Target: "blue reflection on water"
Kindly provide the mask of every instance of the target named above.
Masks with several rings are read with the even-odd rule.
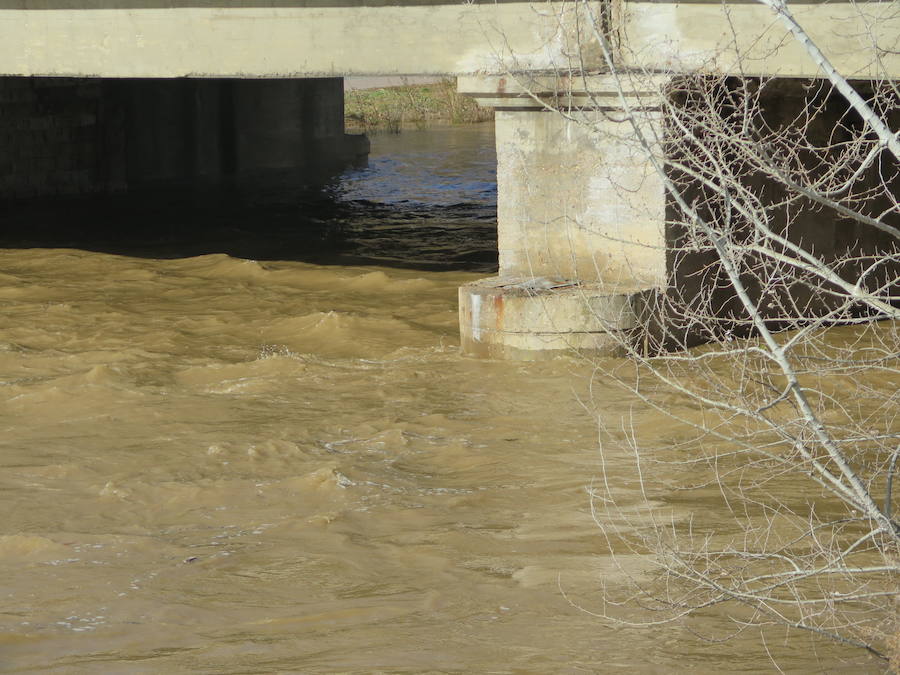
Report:
[[[421,130],[407,130],[400,134],[381,134],[372,136],[372,150],[367,167],[346,172],[332,191],[336,199],[347,207],[341,225],[345,250],[386,262],[493,271],[496,267],[496,161],[492,123],[475,125],[433,127]]]

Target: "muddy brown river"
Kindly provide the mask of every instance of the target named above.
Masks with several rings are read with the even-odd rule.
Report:
[[[210,223],[160,222],[162,211],[106,205],[100,230],[81,227],[85,214],[49,210],[20,217],[0,250],[0,599],[0,671],[14,673],[601,672],[768,672],[775,668],[754,633],[720,645],[702,642],[694,635],[722,620],[713,613],[688,624],[644,629],[610,627],[591,614],[602,609],[602,589],[620,578],[590,513],[587,488],[599,470],[596,415],[613,422],[628,413],[652,442],[665,441],[666,425],[617,389],[595,390],[593,414],[580,405],[590,368],[575,358],[534,364],[475,360],[458,354],[456,295],[458,285],[488,275],[495,263],[492,129],[480,126],[427,130],[374,138],[370,168],[349,173],[330,192],[331,207],[270,195],[251,208],[205,214]],[[767,647],[784,672],[868,672],[871,661],[794,635]],[[630,471],[622,473],[621,504],[637,498]],[[606,447],[607,469],[615,480],[615,458],[627,450]]]

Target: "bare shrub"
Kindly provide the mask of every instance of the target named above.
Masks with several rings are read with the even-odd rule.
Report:
[[[822,73],[821,79],[788,83],[769,78],[698,74],[674,67],[669,74],[620,67],[607,24],[594,5],[582,2],[587,27],[580,48],[603,52],[606,82],[614,82],[620,111],[602,113],[628,122],[625,136],[666,188],[667,283],[646,302],[639,339],[622,338],[626,361],[594,361],[594,387],[620,386],[636,394],[646,407],[672,421],[661,440],[641,427],[640,412],[620,421],[601,420],[604,469],[591,491],[593,513],[613,555],[638,553],[656,560],[656,575],[634,574],[626,556],[619,567],[631,582],[626,588],[607,588],[607,603],[597,614],[610,622],[652,626],[720,609],[722,632],[706,638],[718,640],[745,631],[781,626],[858,647],[897,668],[900,532],[892,487],[900,459],[900,203],[900,93],[891,80],[849,81],[832,67],[782,3],[766,2],[786,24]],[[571,95],[564,102],[541,101],[574,124],[591,125],[592,115],[573,108]],[[607,448],[628,447],[634,473],[629,489],[621,482],[621,457]],[[681,518],[675,503],[708,505],[704,512]],[[564,81],[591,88],[583,74],[568,72]]]

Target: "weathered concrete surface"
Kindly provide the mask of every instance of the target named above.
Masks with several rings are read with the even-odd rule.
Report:
[[[476,3],[423,0],[0,0],[0,74],[101,77],[288,77],[499,73],[600,67],[604,64],[591,38],[578,39],[578,26],[589,37],[583,7],[576,3],[507,1]],[[613,0],[607,3],[611,34],[621,64],[659,71],[703,70],[748,75],[813,76],[817,69],[770,11],[758,2],[677,2]],[[900,75],[900,13],[895,2],[812,2],[789,6],[839,70],[849,76]],[[592,6],[598,12],[604,2]]]
[[[0,4],[0,74],[105,77],[301,77],[363,75],[445,74],[553,69],[568,65],[568,53],[574,52],[573,4],[557,2],[535,4],[527,2],[385,4],[293,2],[132,2],[77,0],[31,2],[2,0]]]
[[[539,111],[530,110],[518,112],[498,111],[496,116],[498,168],[498,234],[500,273],[504,275],[554,276],[591,281],[661,283],[665,273],[664,200],[662,183],[634,144],[617,143],[614,136],[625,132],[627,123],[603,117],[601,112],[577,114],[589,118],[590,126]]]
[[[678,72],[701,71],[751,76],[806,77],[822,76],[817,67],[771,10],[758,2],[709,2],[704,0],[685,2],[626,2],[613,3],[616,42],[620,45],[618,57],[622,66],[644,68],[658,72]],[[896,0],[851,3],[812,1],[788,3],[790,11],[840,73],[850,78],[900,77],[900,8]]]
[[[637,288],[594,283],[576,283],[545,278],[501,276],[482,280],[461,287],[459,293],[461,341],[463,351],[471,355],[494,358],[541,359],[571,350],[594,352],[615,353],[620,350],[621,342],[636,326],[636,303],[642,296]]]
[[[344,78],[344,91],[351,91],[386,88],[393,87],[424,85],[440,82],[445,78],[440,76],[368,76],[348,77]]]
[[[593,76],[587,89],[580,80],[568,81],[543,76],[526,81],[503,77],[459,78],[459,91],[474,96],[479,103],[497,108],[495,120],[497,154],[499,266],[502,276],[538,276],[650,286],[662,284],[665,277],[664,188],[644,154],[635,148],[629,121],[607,113],[621,109],[616,91],[608,76]],[[637,107],[649,138],[661,137],[661,121],[656,90],[647,88],[629,93],[630,104]],[[569,118],[543,110],[541,100],[553,105],[574,105]]]

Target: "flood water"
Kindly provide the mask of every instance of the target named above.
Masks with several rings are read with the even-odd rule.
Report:
[[[0,670],[13,673],[560,672],[760,672],[774,669],[754,634],[721,645],[701,642],[692,633],[703,625],[635,629],[611,628],[589,613],[602,608],[602,586],[619,580],[590,512],[586,489],[599,470],[596,420],[580,405],[590,368],[573,358],[535,364],[474,360],[458,354],[456,294],[459,285],[492,273],[496,258],[492,138],[489,126],[430,129],[374,138],[370,167],[348,173],[321,202],[271,195],[255,208],[213,210],[195,224],[148,205],[140,215],[112,205],[94,230],[75,212],[49,210],[10,221],[26,229],[6,230],[0,255],[0,443]],[[796,636],[768,647],[786,672],[861,672],[827,650]],[[628,413],[641,431],[663,440],[666,428],[617,389],[594,390],[595,413],[611,423]],[[623,470],[619,497],[626,505],[637,489]],[[627,451],[607,447],[609,460]]]

